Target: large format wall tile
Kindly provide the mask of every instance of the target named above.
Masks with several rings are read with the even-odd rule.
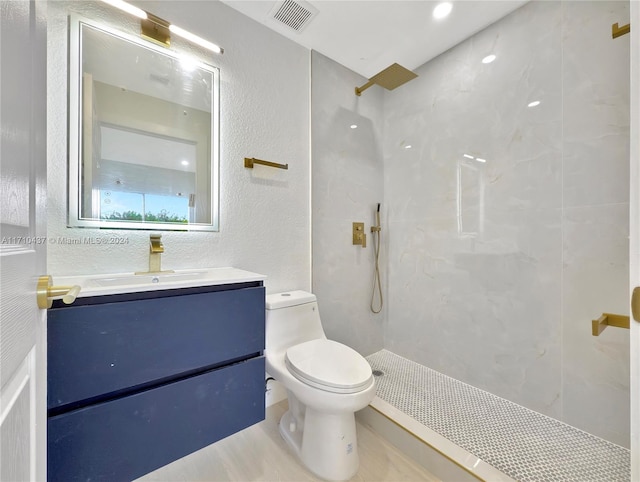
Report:
[[[628,445],[628,348],[624,332],[605,333],[606,338],[595,340],[590,335],[590,320],[608,309],[627,314],[628,253],[624,231],[628,216],[628,39],[610,40],[611,22],[625,22],[628,6],[622,2],[532,2],[418,69],[419,78],[384,96],[385,201],[390,209],[389,306],[385,347],[446,374],[624,445]],[[497,55],[495,62],[484,65],[479,60],[491,52]],[[602,416],[602,405],[610,403],[614,410]],[[591,206],[595,209],[571,210],[572,206]]]
[[[373,213],[378,203],[383,203],[383,168],[381,144],[382,94],[379,87],[370,88],[360,97],[355,97],[354,88],[367,80],[316,52],[312,52],[312,194],[312,230],[313,290],[318,297],[323,325],[327,336],[350,346],[366,356],[383,348],[383,321],[385,313],[375,314],[370,311],[369,306],[372,289],[374,260],[373,251],[373,237],[369,230],[374,221]],[[364,222],[368,243],[366,248],[352,245],[352,222]]]
[[[563,336],[562,340],[564,395],[563,401],[565,421],[623,446],[629,446],[629,330],[609,327],[598,338],[591,335],[591,319],[597,319],[604,312],[625,315],[629,313],[628,287],[629,271],[629,207],[628,203],[570,208],[565,209],[563,227],[564,262],[563,277]]]
[[[385,95],[385,192],[391,218],[389,308],[386,347],[396,352],[456,378],[552,416],[561,417],[560,339],[561,327],[561,204],[562,200],[561,115],[561,80],[557,74],[561,67],[561,9],[558,3],[532,3],[417,70],[419,77],[402,88]],[[492,52],[498,57],[492,64],[483,64],[481,60]],[[526,107],[534,99],[542,101],[538,107]]]
[[[629,3],[616,1],[597,1],[591,2],[569,1],[563,3],[563,72],[564,202],[565,207],[600,204],[628,202],[629,196],[629,52],[630,48],[629,35],[615,39],[611,38],[611,25],[617,22],[623,25],[629,21]]]
[[[457,225],[446,219],[428,219],[417,225],[401,222],[391,224],[390,287],[394,294],[390,299],[390,318],[386,340],[388,349],[463,381],[552,416],[560,417],[560,335],[561,251],[560,210],[507,212],[488,219],[485,240],[456,239]]]
[[[629,204],[629,36],[611,39],[611,24],[629,22],[629,2],[583,2],[563,1],[563,187],[564,207],[563,232],[563,412],[565,421],[624,446],[629,446],[629,333],[625,330],[609,329],[597,338],[590,335],[590,321],[605,312],[629,315],[629,250],[628,246]]]
[[[628,3],[613,1],[576,2],[533,1],[419,68],[419,77],[389,93],[373,87],[357,101],[351,92],[363,79],[321,56],[314,56],[314,97],[313,162],[314,289],[326,298],[321,307],[327,333],[365,351],[381,342],[383,327],[385,348],[455,378],[571,424],[626,447],[629,442],[628,332],[610,327],[598,339],[590,335],[590,320],[605,311],[628,314],[628,36],[611,41],[611,23],[628,20]],[[386,318],[368,315],[371,252],[351,248],[343,238],[353,220],[378,202],[384,182],[384,236],[386,253],[382,278],[388,280]],[[341,125],[352,121],[367,128],[358,132],[345,132]],[[480,62],[490,52],[498,56],[492,64]]]

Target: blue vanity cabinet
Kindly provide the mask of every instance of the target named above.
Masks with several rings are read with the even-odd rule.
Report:
[[[48,478],[52,481],[94,480],[117,481],[134,479],[264,419],[264,288],[260,282],[81,298],[72,306],[54,306],[48,313]]]

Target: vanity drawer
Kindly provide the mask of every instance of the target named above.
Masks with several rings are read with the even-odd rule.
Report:
[[[132,480],[264,419],[264,357],[258,357],[253,359],[119,399],[87,407],[49,418],[48,423],[48,481],[106,480]]]
[[[60,411],[114,397],[262,353],[264,346],[265,313],[264,308],[264,287],[247,288],[149,299],[51,309],[48,314],[48,408]]]

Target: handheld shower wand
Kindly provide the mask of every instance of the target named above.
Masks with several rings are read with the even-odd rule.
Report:
[[[374,261],[375,265],[374,272],[373,289],[370,307],[373,313],[379,313],[382,311],[383,303],[383,298],[379,265],[379,261],[381,238],[380,211],[381,204],[377,203],[376,218],[376,225],[371,227],[372,235],[375,235],[375,240],[373,244],[374,248]],[[376,308],[374,303],[375,299],[376,291],[378,292],[379,300],[378,308]]]
[[[376,219],[376,225],[371,227],[371,232],[378,232],[381,230],[380,219],[380,210],[381,204],[379,203],[377,204]]]

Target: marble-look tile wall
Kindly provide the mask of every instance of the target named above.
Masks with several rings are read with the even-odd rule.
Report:
[[[328,337],[347,344],[366,356],[383,348],[383,330],[384,310],[378,314],[372,313],[369,308],[373,282],[374,253],[373,247],[374,239],[370,232],[377,203],[383,203],[382,121],[382,91],[371,89],[358,98],[354,92],[356,86],[364,84],[367,80],[315,51],[311,55],[312,85],[311,95],[312,179],[312,288],[318,299],[323,326]],[[368,245],[364,248],[352,244],[352,222],[364,222]]]
[[[629,331],[610,327],[599,337],[592,337],[584,324],[604,312],[629,314],[629,180],[630,48],[629,35],[613,40],[610,34],[610,25],[617,22],[623,25],[629,22],[629,2],[586,2],[574,1],[563,3],[563,197],[563,290],[562,337],[563,417],[566,422],[625,446],[629,445]]]
[[[628,447],[629,437],[628,332],[610,327],[598,339],[590,335],[591,320],[604,312],[628,314],[628,252],[629,36],[611,40],[611,23],[628,21],[628,1],[560,2],[534,1],[416,70],[420,77],[384,96],[384,201],[389,210],[388,305],[385,348],[453,377]],[[497,56],[493,63],[480,62],[489,53]]]

